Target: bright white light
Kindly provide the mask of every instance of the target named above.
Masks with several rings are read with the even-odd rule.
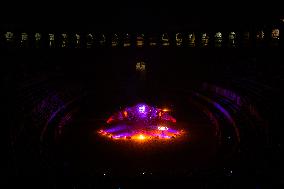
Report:
[[[158,130],[163,130],[161,131],[168,130],[168,128],[164,126],[160,126],[159,125]]]
[[[145,105],[141,106],[139,106],[139,112],[141,113],[145,113]]]

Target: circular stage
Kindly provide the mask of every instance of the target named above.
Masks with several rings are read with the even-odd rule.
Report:
[[[183,135],[185,131],[180,128],[176,127],[176,119],[170,115],[170,109],[164,108],[164,109],[151,106],[144,104],[138,104],[131,107],[127,107],[115,113],[106,121],[107,125],[102,129],[101,128],[98,132],[101,136],[105,136],[111,139],[118,140],[139,141],[160,140],[174,139]]]

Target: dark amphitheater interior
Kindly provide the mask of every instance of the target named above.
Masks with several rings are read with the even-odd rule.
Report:
[[[281,188],[284,184],[283,142],[284,104],[284,50],[284,17],[252,18],[247,21],[234,19],[230,23],[200,19],[182,19],[174,22],[177,17],[167,22],[162,19],[163,11],[159,11],[160,17],[149,23],[143,22],[131,25],[114,23],[109,25],[99,24],[65,24],[60,25],[0,24],[0,46],[3,120],[1,125],[8,130],[8,159],[2,163],[8,168],[3,170],[3,177],[9,189],[14,186],[44,188],[199,188]],[[141,102],[156,106],[169,108],[176,119],[177,126],[185,129],[187,134],[181,139],[175,138],[164,141],[146,141],[142,143],[131,140],[119,141],[99,136],[97,131],[104,125],[111,114],[123,108]],[[163,20],[153,27],[159,19]]]

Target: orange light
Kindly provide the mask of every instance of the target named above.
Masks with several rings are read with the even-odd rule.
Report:
[[[159,115],[160,118],[162,116],[162,112],[159,112],[158,116]]]
[[[140,140],[144,140],[145,138],[145,136],[141,134],[138,136],[139,141]]]
[[[165,108],[161,111],[167,112],[170,111],[169,109]]]
[[[98,133],[102,135],[107,135],[107,132],[101,129]]]
[[[125,117],[129,116],[128,115],[127,111],[125,111],[123,112],[124,116]]]
[[[97,132],[99,133],[103,133],[104,131],[102,129]]]

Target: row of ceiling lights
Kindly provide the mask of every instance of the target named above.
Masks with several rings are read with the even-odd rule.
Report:
[[[50,33],[45,37],[49,43],[50,48],[55,45],[55,39],[60,38],[60,47],[66,47],[72,40],[74,44],[80,46],[83,38],[87,46],[92,46],[95,41],[101,45],[106,44],[107,38],[105,34],[96,35],[89,33],[83,36],[77,33],[72,35],[72,34],[63,33],[56,36],[54,33]],[[4,35],[4,41],[10,43],[14,42],[17,39],[23,45],[31,39],[38,43],[42,41],[44,35],[40,33],[34,33],[33,36],[29,36],[28,33],[21,33],[17,35],[12,32],[5,32]],[[177,46],[182,46],[187,39],[189,45],[194,45],[196,41],[197,35],[196,33],[190,33],[186,34],[182,33],[176,33],[174,39]],[[225,36],[220,32],[216,32],[213,36],[206,33],[200,33],[201,44],[205,46],[209,44],[209,38],[215,38],[214,43],[221,43]],[[131,38],[130,34],[126,34],[122,37],[117,34],[114,34],[110,36],[111,42],[111,46],[119,46],[120,37],[122,38],[124,47],[131,46]],[[163,33],[160,37],[160,41],[163,46],[170,46],[170,38],[168,33]],[[139,47],[144,45],[145,38],[145,34],[139,34],[135,36],[136,38],[136,45]],[[273,29],[270,34],[271,38],[278,41],[280,37],[280,33],[279,29]],[[237,38],[237,34],[234,32],[230,32],[227,37],[230,43],[234,44]],[[152,36],[147,37],[150,46],[154,46],[158,44],[158,39]],[[244,32],[238,35],[244,40],[249,40],[251,37],[251,32]],[[263,40],[265,36],[264,30],[262,30],[256,33],[256,39]]]

